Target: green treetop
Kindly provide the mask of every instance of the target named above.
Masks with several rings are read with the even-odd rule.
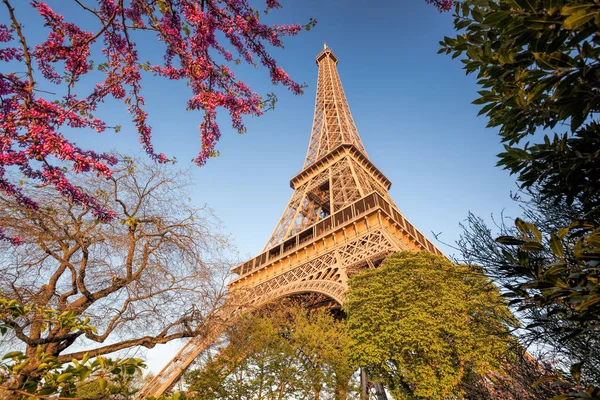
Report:
[[[501,362],[511,341],[507,328],[516,324],[495,287],[476,269],[463,265],[455,265],[447,259],[424,252],[399,252],[388,257],[380,269],[364,271],[351,278],[347,306],[349,335],[353,338],[352,353],[359,365],[367,366],[372,377],[382,378],[396,399],[444,399],[464,395],[462,383],[474,376],[482,376],[501,369]]]

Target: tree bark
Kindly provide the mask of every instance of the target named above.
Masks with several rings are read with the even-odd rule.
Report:
[[[377,400],[388,400],[385,390],[384,384],[380,382],[376,382],[374,383],[373,384],[375,389],[375,393]]]
[[[367,377],[366,372],[362,367],[360,370],[360,378],[361,386],[360,399],[363,400],[368,400],[368,381]]]

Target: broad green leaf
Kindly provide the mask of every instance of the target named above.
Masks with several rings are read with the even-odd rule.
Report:
[[[73,373],[68,372],[66,373],[60,374],[57,379],[57,382],[61,383],[71,379],[73,377]]]
[[[571,366],[570,371],[572,377],[575,381],[578,386],[580,384],[581,374],[582,363],[576,363]]]
[[[23,353],[19,351],[11,351],[13,352],[6,353],[2,359],[15,358],[23,356]]]
[[[560,258],[564,257],[564,247],[562,242],[558,236],[554,233],[551,233],[550,240],[550,247],[552,251],[556,256]]]

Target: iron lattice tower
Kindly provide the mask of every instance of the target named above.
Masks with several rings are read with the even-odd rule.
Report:
[[[328,297],[341,305],[345,300],[348,276],[364,268],[377,267],[388,254],[399,250],[428,251],[439,255],[443,254],[428,239],[403,217],[388,193],[391,183],[375,166],[368,157],[352,117],[337,70],[338,59],[326,45],[317,57],[318,79],[315,109],[311,136],[303,170],[291,179],[290,185],[294,191],[291,198],[262,253],[232,269],[239,276],[228,284],[228,301],[212,324],[208,323],[204,335],[191,339],[173,359],[137,397],[157,396],[168,390],[196,357],[221,334],[226,327],[234,323],[234,316],[244,309],[259,307],[276,299],[301,293],[318,293]]]

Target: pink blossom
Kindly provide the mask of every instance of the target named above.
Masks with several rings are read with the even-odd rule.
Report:
[[[232,67],[233,61],[262,64],[268,70],[272,81],[283,85],[295,93],[301,93],[301,87],[291,79],[269,54],[267,46],[282,47],[281,37],[298,34],[304,26],[296,24],[270,26],[262,23],[248,0],[216,0],[172,2],[160,7],[155,0],[129,0],[123,10],[121,3],[113,0],[97,0],[94,15],[107,25],[94,32],[82,26],[79,21],[70,21],[43,1],[33,0],[30,4],[43,19],[47,37],[37,44],[31,36],[26,48],[18,37],[15,26],[27,35],[27,21],[15,21],[4,14],[6,19],[0,26],[0,62],[10,63],[15,72],[0,72],[0,192],[14,198],[25,207],[36,208],[37,204],[26,196],[5,174],[6,168],[18,169],[25,177],[53,187],[70,201],[90,209],[100,221],[113,219],[114,211],[105,208],[82,189],[71,184],[66,173],[53,162],[69,165],[74,173],[89,172],[108,179],[117,160],[108,155],[81,148],[66,139],[63,133],[66,128],[102,132],[117,124],[94,116],[98,106],[109,98],[123,101],[136,128],[142,148],[158,163],[168,162],[167,156],[155,151],[152,141],[153,130],[148,121],[142,85],[142,69],[169,80],[186,80],[191,92],[187,108],[202,112],[202,122],[199,127],[201,148],[194,162],[200,166],[217,153],[215,149],[221,133],[216,121],[218,111],[223,108],[230,114],[233,129],[244,131],[243,116],[262,116],[260,96],[235,77]],[[132,27],[156,33],[157,45],[164,49],[163,62],[156,65],[145,65],[132,35]],[[81,78],[90,73],[92,59],[101,64],[101,78],[88,93],[81,91],[78,84]],[[5,233],[0,226],[0,239],[17,244],[20,240]],[[282,7],[277,0],[266,0],[266,9]],[[227,50],[217,37],[224,37],[232,50]],[[17,7],[28,6],[26,2],[14,2]],[[55,2],[55,8],[64,7],[63,2]],[[52,95],[52,84],[57,88],[53,91],[63,95]],[[69,2],[68,7],[79,6]]]
[[[425,0],[426,2],[427,3],[432,4],[441,12],[447,11],[451,10],[454,4],[454,0]]]

